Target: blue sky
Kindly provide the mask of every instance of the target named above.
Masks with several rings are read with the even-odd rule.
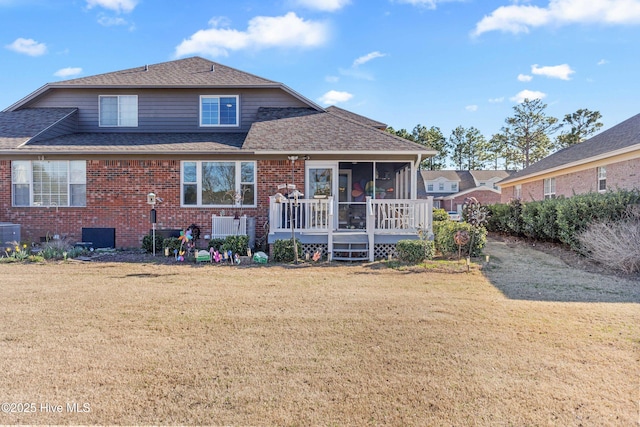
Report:
[[[336,105],[409,132],[417,124],[440,127],[447,138],[455,126],[476,127],[488,138],[500,130],[506,118],[513,115],[513,107],[525,97],[542,99],[548,106],[547,113],[560,119],[582,107],[602,112],[604,130],[640,112],[640,0],[240,0],[186,0],[182,2],[159,0],[0,0],[0,110],[47,83],[198,55],[282,83],[322,106]]]

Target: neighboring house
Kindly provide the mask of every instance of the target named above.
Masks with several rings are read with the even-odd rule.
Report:
[[[500,203],[500,189],[497,183],[510,175],[510,171],[494,170],[460,171],[448,170],[420,170],[418,180],[421,184],[418,189],[418,197],[434,197],[434,206],[452,212],[460,213],[465,200],[472,197],[476,198],[482,205]]]
[[[640,189],[640,113],[607,130],[583,142],[558,151],[501,181],[502,195],[501,202],[506,203],[514,197],[525,201],[540,200],[562,196],[570,197],[576,194],[624,189]]]
[[[47,84],[0,112],[0,221],[21,225],[22,239],[35,241],[53,234],[76,241],[97,240],[113,247],[138,247],[151,228],[151,207],[155,207],[158,230],[177,230],[196,224],[203,235],[217,235],[222,223],[242,224],[262,242],[291,238],[292,229],[307,251],[322,250],[335,258],[372,259],[395,251],[395,243],[402,238],[417,238],[418,229],[431,229],[431,201],[417,199],[417,165],[436,152],[383,131],[386,125],[336,107],[323,108],[283,84],[196,57],[92,76]],[[298,201],[284,197],[293,194],[292,184],[303,194]],[[159,204],[147,204],[149,193],[156,194]]]

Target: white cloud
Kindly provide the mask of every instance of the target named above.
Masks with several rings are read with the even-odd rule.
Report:
[[[386,57],[386,54],[381,53],[378,51],[374,51],[358,58],[353,62],[352,67],[357,67],[366,63],[376,58]]]
[[[421,6],[426,7],[430,9],[435,9],[437,5],[437,4],[442,3],[456,1],[465,1],[463,0],[396,0],[396,2],[401,3],[410,4],[416,6]]]
[[[306,21],[291,11],[284,16],[274,17],[259,16],[250,20],[246,32],[227,28],[218,28],[217,21],[209,21],[213,28],[197,31],[188,39],[182,41],[176,48],[175,55],[179,57],[194,54],[200,54],[212,56],[228,56],[228,50],[255,49],[263,49],[275,47],[298,47],[309,48],[323,45],[329,39],[329,29],[327,24],[320,22]]]
[[[122,12],[127,13],[132,12],[136,6],[139,0],[87,0],[87,7],[90,9],[94,7],[100,7],[114,11],[118,13]]]
[[[44,55],[47,51],[47,46],[43,43],[39,43],[32,39],[17,38],[14,42],[10,44],[5,46],[8,49],[13,51],[31,56],[39,56]]]
[[[478,105],[467,105],[466,107],[465,105],[465,110],[469,111],[470,112],[476,112],[478,109]]]
[[[547,96],[545,93],[538,91],[522,90],[517,94],[509,99],[517,103],[522,103],[526,99],[531,100],[538,99],[542,99],[546,97]]]
[[[104,15],[103,15],[98,19],[98,23],[103,26],[107,27],[112,26],[121,26],[129,24],[126,20],[120,17],[111,17]]]
[[[500,103],[504,102],[504,97],[499,97],[497,98],[492,98],[487,101],[490,103]]]
[[[295,4],[312,9],[324,11],[331,12],[338,10],[350,4],[351,0],[296,0]]]
[[[604,59],[600,59],[602,60],[598,61],[597,65],[604,65],[609,63],[610,62]]]
[[[353,95],[347,92],[331,90],[321,96],[318,100],[324,105],[334,105],[340,103],[346,102],[353,98]]]
[[[78,67],[68,67],[59,70],[54,73],[54,77],[55,76],[64,78],[78,75],[82,73],[82,68]]]
[[[532,80],[533,78],[532,76],[523,74],[519,74],[517,78],[518,80],[519,81],[524,82],[528,82]]]
[[[555,78],[563,80],[570,80],[570,75],[576,72],[567,64],[563,64],[555,66],[544,66],[540,67],[535,63],[531,68],[531,72],[536,75],[541,75],[550,78]]]
[[[515,4],[498,8],[478,22],[472,35],[477,36],[488,31],[498,31],[514,33],[528,33],[531,28],[546,26],[561,26],[579,23],[586,24],[594,23],[614,25],[629,24],[640,24],[640,0],[549,0],[548,7]]]

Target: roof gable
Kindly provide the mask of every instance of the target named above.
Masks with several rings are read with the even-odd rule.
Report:
[[[134,68],[58,82],[49,84],[53,87],[85,86],[114,87],[167,86],[174,87],[190,87],[205,86],[210,87],[267,86],[271,87],[280,85],[279,83],[208,60],[198,57],[192,57],[158,64],[145,65]]]
[[[35,108],[9,112],[0,112],[0,149],[14,149],[41,134],[54,125],[77,110],[74,108]]]
[[[316,110],[324,110],[320,106],[281,83],[267,79],[220,64],[200,57],[191,57],[178,60],[149,65],[145,65],[124,70],[56,82],[48,83],[5,109],[4,111],[13,111],[23,107],[44,93],[52,89],[87,89],[115,88],[140,89],[167,88],[274,88],[283,90]]]

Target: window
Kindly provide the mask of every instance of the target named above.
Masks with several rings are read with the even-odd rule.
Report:
[[[101,95],[99,98],[99,127],[138,127],[138,99],[137,95]]]
[[[606,191],[606,168],[607,167],[603,166],[597,168],[598,189],[598,191]]]
[[[238,126],[239,121],[238,100],[238,96],[200,96],[200,126]]]
[[[522,187],[520,184],[514,186],[514,198],[519,199],[521,199]]]
[[[256,166],[255,162],[228,161],[224,162],[216,161],[182,161],[182,191],[181,198],[183,206],[236,206],[240,205],[252,207],[256,205]]]
[[[12,176],[13,206],[57,206],[61,207],[70,206],[86,206],[86,161],[12,161]]]
[[[434,185],[432,184],[428,184],[427,187],[427,191],[429,192],[433,192],[434,190]]]
[[[444,191],[444,183],[442,182],[440,182],[438,186],[439,190],[440,191]]]
[[[548,199],[555,198],[556,188],[555,178],[547,178],[549,179],[544,179],[544,199]]]
[[[451,191],[456,192],[458,191],[458,183],[452,183],[451,186]]]

